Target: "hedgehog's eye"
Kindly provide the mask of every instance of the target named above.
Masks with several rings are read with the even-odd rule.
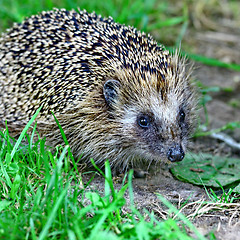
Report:
[[[179,115],[179,122],[182,123],[184,122],[185,118],[185,113],[182,108],[181,110],[180,108]]]
[[[151,122],[151,120],[149,116],[147,115],[141,115],[137,118],[137,122],[138,124],[141,128],[148,128],[150,126]]]

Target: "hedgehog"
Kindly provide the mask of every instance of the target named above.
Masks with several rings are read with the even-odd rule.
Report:
[[[194,127],[195,105],[195,91],[191,79],[191,68],[187,67],[186,60],[177,54],[170,54],[163,45],[158,44],[151,35],[139,31],[133,27],[117,23],[111,17],[105,18],[97,14],[79,10],[54,9],[50,11],[44,11],[37,15],[31,16],[21,23],[15,23],[13,27],[1,35],[0,42],[0,123],[3,128],[6,122],[10,133],[17,136],[40,106],[41,110],[37,118],[37,130],[41,137],[45,137],[48,144],[53,147],[64,143],[61,133],[53,117],[53,113],[58,120],[64,131],[73,154],[77,158],[82,155],[82,161],[89,164],[92,157],[100,167],[107,158],[112,167],[123,170],[134,164],[143,160],[149,163],[154,162],[180,161],[184,158],[188,141]]]

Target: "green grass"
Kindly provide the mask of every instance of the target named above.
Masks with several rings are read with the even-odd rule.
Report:
[[[0,0],[0,10],[1,28],[3,29],[11,26],[11,22],[21,22],[26,17],[44,10],[50,10],[55,7],[59,8],[74,9],[80,8],[81,9],[85,9],[90,12],[95,11],[95,12],[104,16],[112,16],[117,22],[133,25],[143,30],[147,31],[151,30],[152,31],[166,26],[169,27],[180,24],[187,20],[185,16],[171,16],[169,4],[167,0],[162,1],[150,0],[137,0],[133,1],[129,0],[109,0],[103,1],[91,0],[93,1],[85,0],[54,0],[42,0],[38,1],[24,0]],[[169,13],[169,17],[165,16]]]
[[[104,192],[93,191],[88,187],[92,181],[83,184],[82,175],[77,169],[70,166],[71,153],[69,155],[69,147],[61,148],[57,148],[55,153],[51,153],[45,145],[45,141],[40,139],[36,142],[32,142],[34,131],[31,136],[23,134],[27,130],[27,126],[17,141],[11,140],[7,130],[1,132],[0,153],[0,190],[1,194],[0,211],[0,239],[192,239],[181,226],[183,224],[196,234],[200,239],[204,239],[189,221],[181,215],[178,220],[169,219],[164,221],[159,220],[154,214],[146,210],[141,213],[134,207],[133,190],[131,183],[132,177],[132,171],[123,179],[122,189],[118,190],[114,189],[110,167],[107,161],[105,165],[105,174],[95,166],[105,179],[105,188]],[[126,206],[126,201],[123,195],[129,191],[130,201],[130,205]],[[169,210],[177,214],[179,212],[171,205],[169,205]],[[25,140],[25,144],[21,144],[21,140]],[[123,207],[127,208],[123,212]],[[128,181],[124,184],[126,178]],[[146,220],[146,215],[149,220]]]

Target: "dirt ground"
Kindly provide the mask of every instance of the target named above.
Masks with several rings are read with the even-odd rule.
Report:
[[[208,197],[204,188],[199,187],[176,180],[169,171],[169,165],[163,165],[159,166],[151,166],[145,178],[135,178],[133,182],[135,202],[139,209],[145,208],[154,212],[162,218],[167,218],[167,213],[157,197],[155,193],[160,193],[173,204],[178,207],[187,200],[188,203],[182,211],[194,224],[202,234],[207,234],[214,233],[217,239],[232,240],[240,239],[240,202],[233,206],[228,208],[218,209],[214,206],[206,205],[201,214],[193,218],[195,212],[201,204],[201,201],[205,200],[210,202]],[[232,92],[221,91],[216,93],[211,94],[213,100],[207,103],[208,114],[209,114],[210,129],[221,127],[229,121],[240,121],[240,106],[234,107],[229,103],[236,101],[240,102],[240,72],[235,71],[222,68],[207,66],[199,63],[195,63],[194,76],[206,86],[218,86],[222,88],[233,88]],[[234,62],[240,64],[240,32],[236,33],[228,32],[218,33],[208,32],[189,32],[185,39],[191,39],[192,45],[197,46],[197,53],[207,56],[219,59],[226,62]],[[233,149],[221,141],[205,137],[196,139],[193,139],[190,145],[190,149],[195,152],[208,152],[213,154],[228,155],[236,157],[240,159],[240,152]],[[99,191],[103,188],[103,179],[96,177],[93,183]],[[228,132],[228,134],[240,143],[240,129],[233,132]],[[203,110],[199,110],[199,117],[204,120]],[[116,188],[121,187],[117,183]]]

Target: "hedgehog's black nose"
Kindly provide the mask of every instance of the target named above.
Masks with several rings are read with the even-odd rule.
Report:
[[[169,148],[168,153],[167,151],[167,155],[168,159],[172,162],[175,162],[183,160],[183,159],[185,155],[185,154],[183,150],[181,145],[177,144]]]

